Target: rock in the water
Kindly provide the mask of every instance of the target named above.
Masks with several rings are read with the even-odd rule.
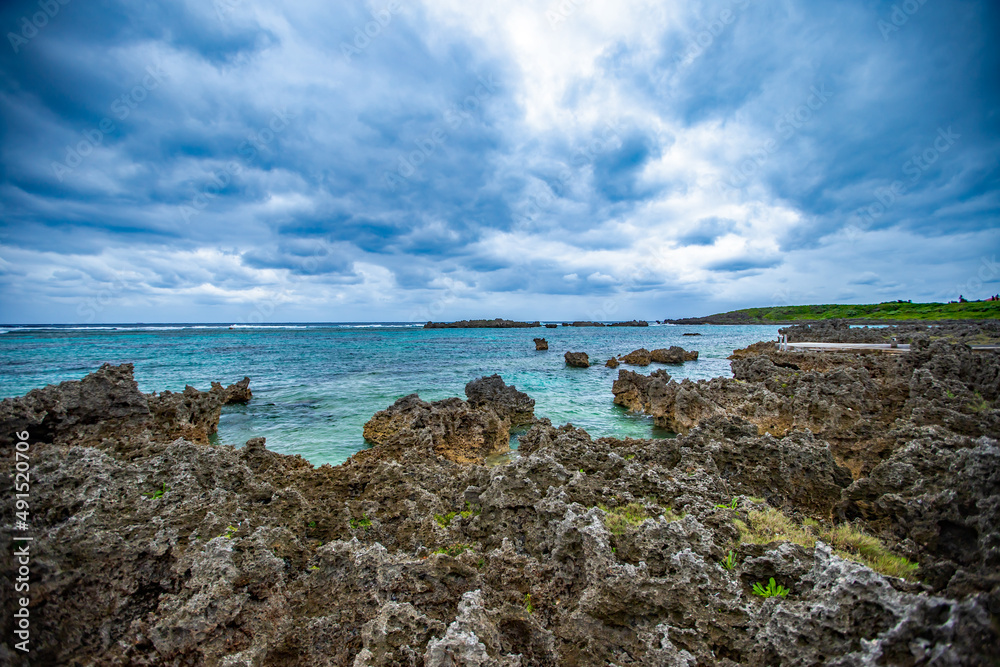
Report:
[[[590,366],[588,353],[580,352],[566,352],[564,356],[567,365],[573,367],[587,368]]]
[[[12,442],[13,431],[28,430],[34,438],[47,442],[59,439],[90,443],[105,438],[152,431],[161,439],[184,437],[197,442],[207,443],[210,435],[216,432],[222,405],[250,398],[249,377],[224,389],[220,383],[213,383],[210,391],[201,391],[189,386],[181,393],[141,394],[134,379],[132,363],[115,366],[106,363],[96,372],[79,381],[72,381],[33,390],[25,396],[0,401],[0,422],[4,429],[0,434],[0,446]]]
[[[475,407],[455,397],[427,404],[414,394],[398,399],[391,407],[377,413],[365,424],[364,435],[367,440],[389,450],[410,449],[428,451],[458,464],[484,463],[486,456],[509,449],[510,423],[488,407]]]
[[[646,321],[633,320],[629,321],[621,322],[616,322],[608,325],[614,327],[648,327],[649,323]]]
[[[545,350],[549,350],[548,342],[543,338],[534,338],[533,340],[536,346],[536,351]]]
[[[499,375],[495,374],[471,382],[466,385],[465,391],[469,404],[474,408],[488,408],[507,421],[513,426],[528,424],[534,421],[534,412],[535,400],[524,393],[519,391],[512,385],[506,385]]]
[[[547,328],[558,328],[558,324],[554,323],[548,323],[544,325]]]
[[[652,360],[650,351],[644,348],[639,348],[620,358],[621,363],[630,365],[647,366],[651,363]]]
[[[680,347],[676,346],[671,346],[670,348],[653,350],[650,354],[651,360],[658,363],[673,364],[681,364],[687,361],[694,361],[698,359],[699,353],[696,351],[687,351]]]
[[[607,361],[605,365],[607,367],[612,368],[616,368],[619,366],[619,362],[616,357],[612,357],[607,360]]]
[[[252,398],[252,392],[249,387],[250,378],[245,376],[242,380],[225,388],[215,381],[211,385],[213,390],[217,389],[224,392],[224,404],[247,404]]]
[[[620,405],[634,412],[651,412],[650,396],[660,394],[671,379],[665,370],[658,370],[647,376],[623,368],[613,385],[614,403]],[[653,383],[658,383],[659,387],[655,389],[651,388]]]

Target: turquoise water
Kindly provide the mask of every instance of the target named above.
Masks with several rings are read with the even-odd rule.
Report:
[[[134,363],[136,379],[142,391],[182,390],[187,383],[206,391],[213,380],[228,384],[250,375],[254,398],[248,405],[224,407],[217,438],[224,444],[241,444],[251,437],[265,436],[269,450],[300,455],[315,464],[337,464],[365,446],[361,429],[370,416],[405,394],[418,393],[425,401],[463,395],[466,382],[495,372],[536,399],[536,414],[560,425],[569,422],[586,429],[594,436],[667,437],[647,417],[631,414],[612,404],[611,385],[619,372],[602,366],[608,358],[641,347],[651,349],[676,345],[700,351],[700,358],[681,367],[665,366],[672,377],[699,379],[732,375],[726,357],[735,349],[776,337],[776,326],[651,326],[647,328],[465,329],[423,329],[418,325],[358,324],[298,324],[232,328],[227,325],[121,325],[0,328],[0,397],[16,396],[50,383],[81,378],[104,363]],[[567,350],[587,352],[595,365],[588,369],[567,368],[562,355]],[[532,338],[546,337],[551,349],[536,353]],[[701,332],[699,337],[682,337],[685,332]],[[639,371],[647,373],[661,365],[655,364]]]

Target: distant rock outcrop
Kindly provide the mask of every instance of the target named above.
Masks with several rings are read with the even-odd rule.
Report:
[[[447,323],[443,322],[427,322],[423,328],[428,329],[459,328],[536,328],[541,326],[540,322],[521,322],[497,318],[492,320],[465,320]]]
[[[535,347],[536,351],[547,350],[549,349],[548,343],[546,339],[542,338],[534,338]]]
[[[616,327],[648,327],[649,323],[647,321],[631,320],[633,321],[622,322],[618,322],[610,324],[609,326]]]
[[[571,327],[648,327],[649,325],[647,321],[632,320],[633,321],[622,322],[618,322],[607,324],[602,322],[590,321],[584,321],[564,322],[562,326]]]
[[[587,368],[590,366],[588,353],[580,352],[566,352],[564,356],[567,365],[573,367]]]

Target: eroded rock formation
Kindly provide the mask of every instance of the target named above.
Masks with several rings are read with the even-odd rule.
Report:
[[[566,352],[564,356],[567,365],[573,367],[586,368],[590,366],[588,353],[580,352]]]
[[[762,435],[758,422],[732,415],[709,414],[676,439],[594,439],[581,429],[534,420],[511,463],[490,467],[446,452],[471,452],[479,446],[454,444],[502,437],[504,424],[532,415],[532,400],[494,375],[468,384],[466,398],[429,403],[407,396],[369,421],[375,445],[338,466],[312,466],[299,457],[271,453],[259,437],[239,448],[194,442],[176,433],[214,431],[220,392],[186,392],[166,399],[138,392],[129,367],[105,367],[89,377],[0,402],[0,432],[30,431],[32,468],[32,664],[108,664],[415,665],[743,665],[990,664],[998,644],[1000,456],[992,425],[996,384],[993,361],[927,346],[904,358],[853,357],[843,362],[744,350],[735,384],[773,393],[795,373],[815,375],[794,385],[795,392],[841,406],[835,382],[860,382],[897,418],[876,421],[890,431],[888,449],[865,475],[852,477],[827,439],[802,428]],[[818,538],[847,520],[920,564],[910,581],[879,574]],[[615,397],[644,404],[675,383],[662,369],[649,376],[621,371]],[[811,540],[746,540],[741,525],[756,515],[789,517]],[[751,587],[772,577],[790,590],[787,597],[759,598]],[[3,623],[10,628],[12,588],[0,592]],[[697,384],[691,395],[714,401],[730,396]],[[0,643],[0,663],[23,665],[22,656]],[[13,442],[0,442],[0,460],[13,469]],[[988,405],[974,412],[962,407],[978,391]],[[13,493],[0,497],[4,517],[13,516]],[[847,417],[827,432],[860,427]],[[10,550],[3,551],[3,568],[12,569]]]

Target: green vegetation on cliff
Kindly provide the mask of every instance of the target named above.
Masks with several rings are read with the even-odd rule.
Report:
[[[799,306],[779,306],[743,309],[701,318],[688,318],[681,320],[665,320],[672,323],[695,324],[760,324],[837,319],[872,321],[923,321],[1000,319],[1000,301],[978,301],[958,303],[926,303],[892,302],[862,305],[848,304],[807,305]]]

